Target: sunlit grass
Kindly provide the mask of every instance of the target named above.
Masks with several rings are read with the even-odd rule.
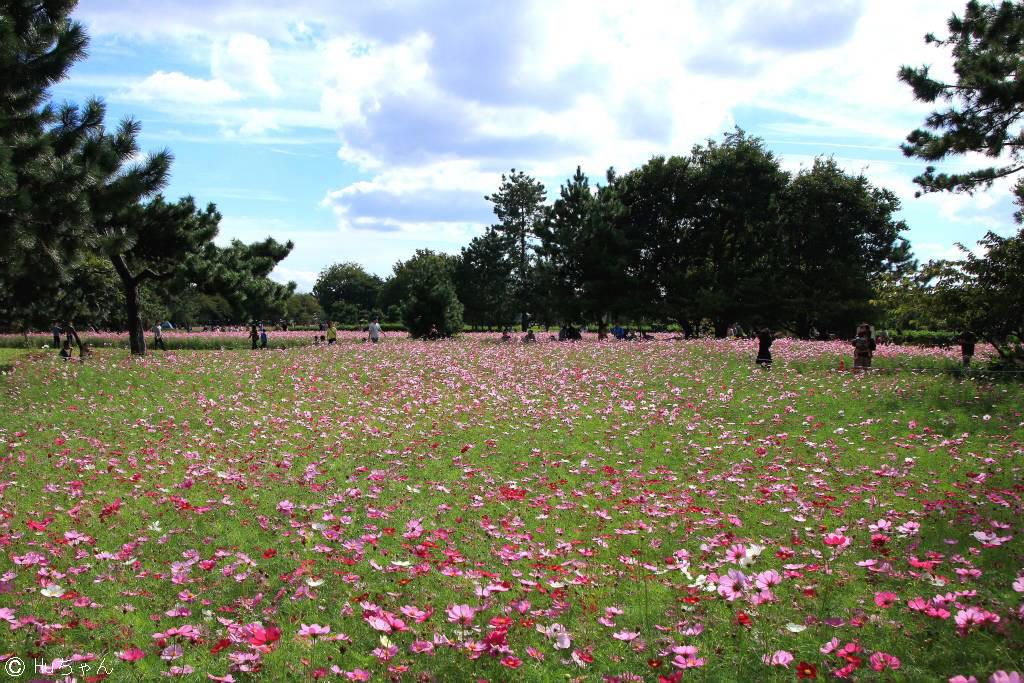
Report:
[[[86,363],[62,363],[53,354],[23,365],[2,386],[3,506],[0,536],[8,562],[36,551],[49,567],[13,565],[0,594],[13,616],[67,627],[42,633],[32,622],[10,632],[0,650],[51,658],[91,652],[115,661],[115,680],[148,680],[176,665],[223,677],[231,668],[230,653],[253,653],[252,644],[227,624],[276,624],[282,636],[258,661],[270,680],[302,680],[319,671],[335,681],[360,668],[383,680],[394,665],[444,680],[596,680],[629,672],[651,681],[674,672],[672,646],[695,645],[705,665],[683,674],[715,680],[793,680],[796,662],[813,663],[822,679],[847,662],[818,650],[833,637],[860,646],[858,678],[873,676],[868,657],[880,651],[900,658],[899,679],[934,680],[1023,668],[1015,579],[1022,568],[1019,539],[1023,391],[1014,383],[956,379],[937,371],[857,375],[836,370],[840,346],[787,346],[770,371],[756,369],[746,345],[728,341],[503,345],[482,338],[430,344],[402,341],[256,352],[168,352],[133,361],[122,351],[104,349]],[[698,576],[724,575],[729,569],[782,574],[769,602],[754,604],[750,590],[734,601],[698,585]],[[361,602],[398,614],[402,605],[434,609],[430,619],[388,636],[399,650],[386,664],[370,653],[381,644]],[[151,634],[185,624],[196,625],[203,637],[169,662]],[[960,590],[977,591],[954,599],[945,621],[909,611],[906,602]],[[989,610],[1001,621],[959,634],[952,616],[969,605]],[[443,644],[478,641],[495,628],[507,628],[507,649],[471,657],[465,647]],[[927,351],[876,361],[938,368],[952,362],[948,355]],[[480,609],[469,631],[446,622],[445,608],[464,603]],[[868,526],[881,520],[921,527],[874,544]],[[726,560],[726,550],[733,544],[765,547],[748,567]],[[297,639],[302,623],[327,625],[346,641]],[[572,635],[564,651],[536,629],[559,623]],[[841,530],[852,542],[839,552],[823,544],[824,534]],[[761,663],[778,649],[795,656],[788,669]],[[113,654],[134,645],[146,653],[138,663],[121,662]],[[409,652],[413,640],[436,640],[433,654]],[[976,531],[1014,538],[983,548]],[[50,582],[73,594],[52,599],[39,591]],[[888,609],[872,602],[880,590],[899,596]],[[496,582],[508,587],[481,598],[476,590]],[[622,610],[608,626],[599,622],[608,607]],[[191,553],[213,565],[181,567]],[[403,538],[412,520],[421,520],[422,533]],[[926,571],[907,563],[931,557],[936,564]],[[626,631],[640,634],[632,643],[611,636]],[[508,626],[487,625],[501,615],[512,619]],[[67,545],[70,530],[89,538]]]

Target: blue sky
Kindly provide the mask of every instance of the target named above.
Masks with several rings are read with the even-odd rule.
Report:
[[[931,195],[915,200],[912,179],[925,165],[903,157],[897,146],[928,112],[895,77],[901,64],[931,64],[937,74],[948,73],[948,55],[923,43],[924,32],[943,33],[946,19],[965,3],[930,0],[812,2],[791,0],[601,2],[596,0],[498,2],[393,0],[372,3],[299,0],[295,2],[167,0],[83,0],[75,14],[92,35],[90,54],[54,92],[56,100],[80,101],[95,94],[108,103],[110,122],[130,114],[143,122],[143,149],[169,148],[176,156],[168,196],[188,195],[217,204],[224,216],[219,240],[276,238],[295,242],[295,249],[273,275],[308,292],[321,268],[337,261],[357,261],[381,276],[419,247],[455,252],[494,219],[485,198],[511,166],[542,178],[552,196],[578,164],[595,180],[610,166],[627,171],[656,154],[685,154],[693,145],[738,126],[764,139],[793,172],[825,154],[900,195],[914,250],[922,260],[953,255],[955,241],[973,245],[989,228],[1006,235],[1012,228],[1013,208],[1006,183],[976,196]],[[950,168],[979,162],[958,159]]]

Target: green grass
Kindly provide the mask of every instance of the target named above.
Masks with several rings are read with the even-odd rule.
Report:
[[[244,641],[212,654],[213,644],[232,635],[220,619],[279,625],[283,637],[261,663],[267,680],[307,680],[317,668],[362,669],[385,681],[388,669],[370,654],[381,638],[361,617],[363,600],[396,614],[403,604],[434,608],[433,617],[389,638],[400,648],[391,663],[440,680],[594,680],[631,671],[649,681],[671,673],[672,645],[696,645],[705,666],[684,672],[684,680],[793,680],[797,661],[813,663],[822,679],[843,662],[818,650],[832,637],[861,646],[859,680],[943,680],[957,673],[985,678],[997,669],[1024,670],[1018,593],[1011,587],[1022,566],[1020,523],[1024,392],[1018,383],[951,379],[933,356],[913,360],[937,371],[859,376],[834,371],[835,359],[813,349],[762,372],[732,345],[717,342],[508,345],[464,340],[438,343],[350,344],[259,353],[181,352],[133,360],[121,351],[103,350],[86,364],[58,362],[53,353],[25,365],[0,386],[0,481],[4,481],[0,544],[7,560],[39,552],[60,577],[38,577],[39,567],[15,566],[0,595],[16,616],[65,625],[44,640],[31,625],[6,634],[0,651],[49,657],[113,653],[135,644],[147,654],[136,664],[114,661],[114,680],[152,680],[173,665],[189,664],[201,678],[229,672],[228,653],[250,651]],[[432,656],[409,653],[413,639],[464,635],[444,617],[448,604],[479,606],[474,640],[487,633],[490,618],[509,615],[508,644],[523,665],[512,671],[487,653],[473,661],[461,650],[440,646]],[[769,603],[733,602],[693,586],[698,575],[738,568],[724,557],[731,543],[766,547],[745,574],[775,570],[785,575]],[[1000,623],[959,635],[953,623],[909,611],[905,601],[959,590],[977,591],[949,610],[976,605],[1000,615]],[[171,663],[162,662],[151,634],[185,624],[197,625],[204,638]],[[873,546],[869,523],[920,523],[920,530]],[[326,624],[352,641],[308,643],[295,638],[301,624]],[[573,646],[561,651],[535,628],[557,623],[570,630]],[[900,670],[878,674],[868,668],[869,655],[881,651],[900,658]],[[853,543],[837,555],[821,541],[825,533],[842,528]],[[39,594],[50,581],[83,597],[83,605]],[[760,659],[780,649],[795,655],[790,669],[765,666]],[[981,529],[1014,538],[997,547],[984,548],[972,534]],[[510,590],[479,598],[474,587],[505,581]],[[899,600],[886,610],[872,602],[876,591],[893,591]],[[610,636],[620,630],[639,632],[642,650]],[[597,621],[611,605],[623,610],[612,629]],[[668,560],[678,551],[689,554],[689,576]],[[908,558],[937,560],[931,573],[909,567]],[[407,522],[422,519],[423,536],[404,539]],[[60,542],[71,529],[90,537],[76,547]],[[181,568],[191,551],[214,568]],[[594,658],[585,668],[569,659],[577,648]],[[255,564],[222,573],[238,559],[242,552]],[[959,579],[955,568],[980,569],[980,577]],[[889,567],[878,573],[858,564],[868,559]],[[511,609],[516,599],[531,602],[523,615]],[[543,663],[526,656],[527,646],[544,653]],[[166,615],[181,604],[189,617]],[[100,516],[118,498],[120,510]],[[681,633],[699,623],[701,635]],[[26,526],[49,519],[43,531]]]

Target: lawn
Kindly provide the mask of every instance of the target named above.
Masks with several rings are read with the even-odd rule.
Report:
[[[953,351],[884,349],[875,364],[895,370],[860,376],[836,368],[847,347],[831,343],[778,342],[771,371],[753,368],[756,341],[501,344],[487,336],[431,343],[394,339],[373,346],[348,337],[336,346],[249,351],[157,352],[140,361],[104,348],[83,364],[48,355],[30,358],[0,382],[0,622],[0,657],[72,668],[78,679],[157,680],[163,674],[197,680],[669,681],[830,679],[935,681],[961,675],[986,680],[997,671],[1024,671],[1022,513],[1024,484],[1024,389],[1016,381],[950,377]]]

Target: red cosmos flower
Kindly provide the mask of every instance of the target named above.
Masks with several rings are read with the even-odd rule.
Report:
[[[519,668],[522,664],[522,660],[512,655],[508,655],[500,660],[501,665],[511,669],[515,669]]]
[[[118,512],[122,504],[121,498],[117,498],[117,499],[103,508],[99,516],[101,522],[102,521]]]
[[[678,670],[666,675],[658,675],[658,683],[680,683],[682,676],[682,670]]]
[[[522,500],[526,494],[526,490],[503,486],[499,488],[499,494],[502,499],[511,501],[516,500]]]
[[[802,660],[796,667],[796,679],[817,679],[817,671],[815,666]]]
[[[255,625],[251,627],[251,634],[248,639],[249,644],[258,648],[269,648],[272,644],[280,639],[280,630],[275,626],[267,626]]]
[[[735,623],[741,626],[748,628],[751,626],[751,620],[749,616],[743,611],[738,611],[735,616]]]
[[[270,559],[274,557],[277,553],[276,549],[270,548],[264,550],[262,554],[263,559]]]
[[[231,645],[231,640],[226,638],[220,640],[214,645],[210,649],[210,654],[216,654],[221,651],[225,649]]]

